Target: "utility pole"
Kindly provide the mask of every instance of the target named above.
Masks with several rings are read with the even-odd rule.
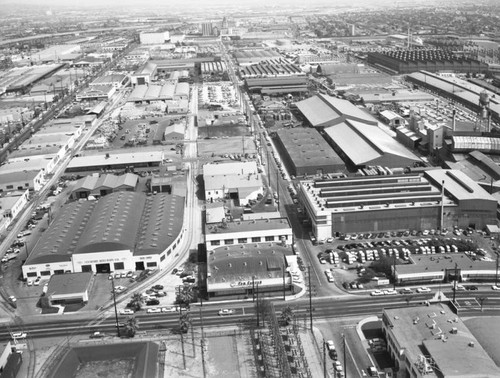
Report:
[[[285,266],[284,264],[282,269],[283,273],[283,300],[286,300],[286,291],[285,274]],[[498,264],[497,265],[498,267]]]
[[[345,334],[342,334],[343,340],[343,358],[345,373],[344,378],[347,378],[347,368],[346,363],[347,357],[346,359],[347,354],[346,353],[346,341]]]
[[[116,301],[116,295],[114,281],[114,277],[113,275],[111,282],[112,280],[112,286],[113,298],[115,317],[115,321],[117,332],[117,336],[120,337],[120,330],[118,321],[118,317]]]
[[[394,253],[393,258],[393,288],[395,291],[396,287],[396,259],[397,261],[396,253]]]
[[[258,288],[259,284],[257,282],[256,288],[256,292],[257,310],[257,327],[260,327],[260,310],[259,297],[259,293]]]
[[[456,303],[455,298],[456,300],[457,283],[458,279],[457,268],[457,263],[455,263],[455,277],[453,291],[453,301],[454,305]]]
[[[324,378],[327,378],[326,358],[326,342],[323,338],[323,368]]]
[[[313,332],[313,323],[312,304],[312,294],[311,279],[311,275],[310,271],[311,267],[309,265],[308,268],[308,277],[309,295],[309,306],[310,324],[311,332]]]
[[[184,340],[182,322],[182,311],[181,307],[179,307],[180,319],[179,317],[180,326],[179,331],[180,329],[181,341],[182,351],[183,361],[184,371],[186,368],[186,360],[185,353]]]
[[[277,168],[276,173],[276,187],[277,197],[278,213],[280,210],[280,206],[279,183],[279,172]]]
[[[202,361],[203,373],[203,377],[206,378],[206,372],[204,348],[205,348],[204,341],[204,335],[203,320],[202,311],[201,307],[199,308],[200,314],[201,334],[201,351]]]
[[[496,268],[495,281],[495,285],[496,287],[498,283],[498,279],[499,263],[499,258],[500,254],[497,250],[496,255]]]

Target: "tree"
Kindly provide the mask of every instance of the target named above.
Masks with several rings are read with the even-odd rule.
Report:
[[[194,297],[195,297],[193,289],[194,288],[190,285],[184,285],[179,288],[179,289],[177,293],[176,300],[176,304],[178,304],[182,307],[189,307],[189,304],[194,301]]]
[[[392,267],[394,263],[395,256],[386,256],[378,260],[373,262],[370,266],[370,268],[374,270],[376,272],[383,273],[387,276],[385,277],[390,277],[392,274]]]
[[[135,336],[136,332],[139,328],[139,323],[138,319],[132,316],[128,318],[125,324],[125,334],[129,337],[131,338]]]
[[[291,323],[294,317],[294,314],[290,306],[286,306],[281,313],[280,319],[282,323],[284,323],[287,327]]]
[[[189,314],[186,312],[185,312],[180,315],[180,332],[183,333],[187,333],[189,329]]]
[[[128,307],[132,308],[134,311],[138,311],[142,309],[143,303],[143,299],[141,294],[139,293],[134,293],[132,297],[130,303],[129,301]]]
[[[256,305],[256,310],[261,317],[262,321],[266,321],[264,320],[270,315],[271,311],[271,302],[268,300],[263,298],[259,298],[256,302],[255,307]]]

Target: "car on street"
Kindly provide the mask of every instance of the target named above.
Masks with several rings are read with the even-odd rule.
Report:
[[[397,291],[393,289],[387,289],[389,290],[384,290],[383,293],[385,295],[397,295]]]
[[[160,308],[149,308],[148,310],[147,308],[147,313],[161,313],[162,311],[162,309]]]
[[[327,340],[326,343],[327,350],[330,351],[335,350],[335,348],[334,341],[332,340]]]
[[[373,291],[369,294],[372,296],[382,296],[385,294],[380,290],[376,290],[374,291]]]
[[[232,315],[234,312],[234,310],[230,309],[220,309],[218,313],[219,317],[220,316]]]
[[[500,286],[494,285],[492,285],[491,288],[493,290],[500,290]]]
[[[135,312],[131,309],[121,309],[119,312],[120,315],[133,315],[134,313]]]
[[[97,331],[90,335],[90,338],[94,338],[93,339],[97,338],[101,338],[105,337],[105,334],[102,333],[98,331]]]
[[[161,312],[177,312],[178,310],[178,308],[174,306],[169,306],[171,307],[163,307],[161,308]]]
[[[416,289],[417,293],[427,293],[431,292],[431,289],[427,287],[423,286]]]
[[[335,371],[343,371],[343,368],[341,362],[337,360],[333,364]]]
[[[403,294],[412,294],[413,292],[414,291],[410,288],[402,288],[404,289],[400,290],[400,293]]]
[[[25,339],[27,337],[27,333],[23,332],[12,332],[11,335],[12,339]]]
[[[478,290],[478,287],[474,285],[467,285],[469,286],[465,286],[465,289],[470,291],[474,291]]]
[[[157,284],[157,285],[152,286],[152,289],[155,290],[163,290],[164,288],[164,286],[162,285]]]

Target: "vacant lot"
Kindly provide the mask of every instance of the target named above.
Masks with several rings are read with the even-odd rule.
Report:
[[[256,153],[256,149],[254,141],[249,137],[230,137],[222,139],[221,138],[215,139],[198,139],[198,152],[199,156],[210,156],[213,154],[219,156],[222,154],[233,154],[237,153],[241,154],[246,153]]]

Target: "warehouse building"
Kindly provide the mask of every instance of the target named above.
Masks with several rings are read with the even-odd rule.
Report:
[[[164,160],[164,156],[162,151],[149,151],[151,152],[114,153],[112,152],[104,154],[83,156],[74,157],[66,167],[66,172],[71,173],[106,170],[120,170],[134,168],[158,168]]]
[[[385,166],[390,168],[394,168],[412,166],[416,163],[422,160],[406,147],[390,136],[380,128],[367,123],[351,120],[346,121],[324,129],[324,134],[325,138],[333,147],[333,148],[349,167],[355,169],[375,165]]]
[[[135,191],[138,183],[138,176],[131,173],[126,173],[126,174],[118,176],[110,174],[104,174],[100,176],[96,175],[87,176],[80,179],[72,186],[72,191],[70,197],[75,200],[79,199],[96,198],[115,192],[122,191]]]
[[[471,73],[486,73],[488,70],[488,64],[477,60],[458,56],[451,52],[443,50],[434,50],[419,49],[415,50],[392,50],[381,52],[368,52],[366,62],[391,74],[407,74],[423,70],[430,72],[437,72],[441,71]]]
[[[292,128],[294,129],[281,130],[277,131],[276,144],[281,156],[290,174],[296,176],[302,176],[341,172],[345,170],[345,165],[343,161],[325,140],[316,129],[310,128]]]
[[[165,194],[148,195],[136,192],[116,192],[103,197],[97,201],[76,201],[64,206],[35,245],[22,267],[23,277],[27,278],[72,272],[90,272],[103,273],[156,269],[165,266],[168,257],[178,246],[184,234],[183,219],[185,201],[183,197]]]
[[[496,224],[497,200],[461,171],[436,169],[427,171],[422,174],[356,177],[351,177],[328,180],[301,181],[298,193],[299,200],[311,222],[314,235],[320,239],[334,236],[338,233],[365,232],[394,230],[458,228],[473,227],[480,230],[488,224]]]
[[[387,347],[399,376],[420,378],[429,377],[457,378],[496,377],[500,376],[500,370],[481,344],[462,321],[445,305],[438,304],[430,306],[418,306],[393,309],[384,309],[382,316],[382,330],[387,341]]]
[[[249,91],[252,93],[258,93],[264,95],[286,94],[306,92],[308,91],[308,81],[306,76],[284,76],[283,77],[261,78],[248,78],[245,80]]]
[[[257,49],[259,50],[242,50],[234,52],[234,56],[239,65],[242,66],[254,64],[257,64],[263,61],[277,58],[281,58],[281,56],[277,51],[271,50]]]
[[[296,103],[297,107],[309,125],[313,127],[324,128],[342,123],[348,120],[358,121],[369,125],[378,126],[378,121],[367,112],[348,101],[321,94],[317,95]]]

